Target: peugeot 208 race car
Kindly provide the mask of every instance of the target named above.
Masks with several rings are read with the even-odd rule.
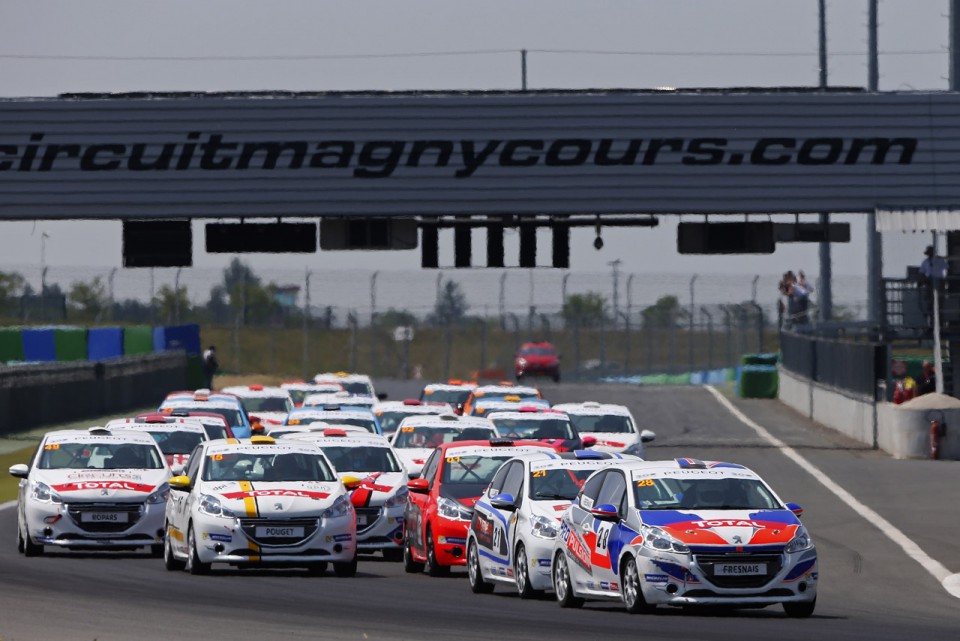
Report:
[[[818,576],[817,553],[810,536],[798,519],[799,506],[784,503],[755,472],[735,464],[679,459],[672,461],[639,462],[629,466],[612,466],[594,474],[586,481],[576,501],[562,517],[553,555],[552,574],[557,601],[564,607],[579,607],[585,598],[623,600],[629,613],[646,612],[659,605],[723,605],[757,607],[781,603],[788,616],[807,617],[815,610]]]
[[[437,446],[446,442],[469,440],[486,440],[499,436],[494,424],[485,418],[450,415],[435,416],[434,415],[408,417],[403,420],[391,440],[391,444],[409,473],[419,475],[426,460]]]
[[[593,402],[569,403],[555,405],[552,409],[566,413],[581,437],[591,437],[596,440],[593,450],[628,454],[642,458],[646,456],[646,444],[653,441],[656,436],[653,431],[639,428],[628,408],[624,405],[604,404]]]
[[[267,436],[253,436],[250,442],[239,442],[235,439],[204,442],[192,454],[185,474],[171,479],[171,494],[166,511],[166,541],[164,557],[167,570],[186,569],[193,574],[207,573],[213,563],[305,566],[313,572],[323,572],[331,561],[337,576],[353,576],[356,571],[356,533],[355,514],[348,495],[324,454],[314,444],[289,441],[278,442]]]
[[[158,446],[148,433],[128,431],[112,433],[104,428],[86,430],[62,430],[45,434],[29,466],[23,464],[11,466],[10,474],[20,479],[18,495],[18,549],[29,557],[41,554],[46,545],[70,548],[132,548],[146,546],[157,556],[162,552],[163,532],[163,514],[171,473]]]
[[[508,439],[497,438],[484,441],[468,441],[445,443],[436,448],[424,466],[422,476],[408,482],[410,495],[404,516],[405,533],[403,558],[405,571],[413,573],[424,570],[432,576],[447,574],[451,566],[465,564],[465,551],[467,531],[473,516],[473,506],[502,463],[513,456],[541,451],[556,451],[547,444],[535,441],[515,441]]]
[[[517,457],[503,464],[494,477],[484,495],[476,503],[467,541],[467,566],[471,589],[476,593],[492,592],[496,581],[515,585],[521,598],[531,598],[552,586],[550,572],[551,560],[560,517],[569,508],[586,478],[599,469],[617,462],[636,462],[636,457],[585,450],[572,452],[532,454]]]

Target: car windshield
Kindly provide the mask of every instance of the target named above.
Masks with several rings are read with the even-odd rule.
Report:
[[[612,415],[581,415],[571,414],[570,419],[579,433],[631,433],[635,432],[633,424],[628,416]]]
[[[501,456],[448,456],[443,460],[442,478],[442,492],[454,498],[462,498],[480,496],[504,461],[512,457],[508,452]]]
[[[248,413],[265,412],[280,412],[287,413],[290,409],[290,404],[287,398],[283,397],[267,397],[261,398],[252,397],[241,399],[244,407]]]
[[[681,478],[659,478],[647,477],[634,479],[634,490],[637,507],[642,509],[695,510],[749,509],[776,509],[782,506],[763,483],[754,479],[724,478],[717,479]]]
[[[382,430],[386,433],[391,433],[395,431],[402,420],[411,414],[399,411],[391,412],[379,412],[378,417]]]
[[[207,435],[210,440],[224,439],[229,437],[226,426],[214,424],[203,424],[204,430],[206,431]]]
[[[415,426],[403,426],[400,430],[393,445],[398,448],[434,449],[442,443],[464,440],[486,440],[497,436],[492,428],[482,427],[437,427]]]
[[[388,448],[382,447],[357,446],[349,447],[340,447],[322,446],[324,452],[339,472],[400,472],[400,466],[394,455]]]
[[[322,456],[308,453],[277,453],[273,452],[255,453],[235,453],[227,452],[209,454],[201,477],[205,481],[252,481],[275,482],[310,481],[335,481],[336,477],[330,467]]]
[[[535,500],[574,500],[585,481],[597,468],[574,469],[558,468],[557,469],[535,470],[530,473],[529,485],[530,489],[529,496]]]
[[[471,394],[471,390],[447,390],[439,389],[433,391],[428,394],[421,394],[421,400],[427,400],[431,402],[443,402],[448,403],[452,406],[465,403]]]
[[[342,387],[351,395],[369,396],[373,396],[373,392],[371,388],[367,383],[361,382],[341,382]]]
[[[523,356],[556,356],[556,350],[551,348],[545,348],[541,347],[539,348],[528,348],[521,350],[520,355]]]
[[[322,419],[316,419],[332,425],[347,425],[360,427],[371,433],[377,433],[376,424],[372,419],[356,418],[347,418],[329,417]]]
[[[537,420],[502,418],[492,418],[501,436],[512,438],[535,439],[574,439],[575,435],[568,419],[547,419]]]
[[[174,454],[189,454],[197,445],[203,441],[203,434],[195,432],[177,431],[179,432],[149,432],[159,446],[163,454],[167,455]]]
[[[162,469],[165,463],[154,446],[140,443],[53,443],[44,445],[38,468],[46,469]]]
[[[163,408],[165,414],[177,411],[200,411],[221,416],[225,419],[228,425],[232,427],[245,426],[244,422],[243,415],[240,409],[213,407],[198,404],[190,407]]]

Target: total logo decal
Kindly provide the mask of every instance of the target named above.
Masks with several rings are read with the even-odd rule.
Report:
[[[264,497],[284,497],[307,498],[315,500],[321,500],[329,497],[329,493],[292,489],[261,489],[248,491],[228,492],[223,494],[224,498],[231,499],[255,498]]]
[[[152,485],[122,481],[76,481],[52,486],[52,489],[58,492],[88,491],[91,490],[116,490],[149,493],[156,488]]]

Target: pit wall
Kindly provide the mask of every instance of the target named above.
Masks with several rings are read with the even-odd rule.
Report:
[[[781,367],[780,371],[779,400],[809,418],[865,444],[881,449],[896,458],[930,458],[930,419],[932,409],[915,409],[886,402],[875,403],[871,397],[860,396],[812,381]],[[940,446],[940,459],[960,460],[960,408],[932,411],[942,412],[947,428]]]
[[[168,391],[187,388],[187,357],[183,350],[120,358],[98,362],[48,363],[0,367],[0,435],[23,432],[46,425],[69,422],[158,405]]]

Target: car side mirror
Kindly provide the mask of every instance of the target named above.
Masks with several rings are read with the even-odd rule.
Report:
[[[170,466],[171,471],[174,476],[178,476],[182,475],[185,467],[182,463],[178,463]]]
[[[802,515],[804,510],[801,506],[795,503],[790,502],[785,504],[785,507],[790,510],[793,514],[797,516],[798,520]]]
[[[29,467],[25,464],[17,464],[9,467],[9,474],[14,477],[24,479],[28,478],[29,471]]]
[[[513,511],[517,509],[515,498],[510,493],[502,493],[494,496],[489,499],[489,502],[491,506],[497,509],[504,510]]]
[[[645,430],[641,430],[640,439],[642,443],[647,443],[656,439],[656,435],[653,431],[644,429]]]
[[[597,441],[596,437],[590,436],[586,436],[582,438],[582,446],[585,448],[589,448],[595,446]]]
[[[346,489],[351,491],[355,489],[362,483],[361,479],[354,476],[347,475],[341,478],[342,483]]]
[[[190,491],[192,483],[189,477],[184,475],[177,475],[168,480],[168,484],[171,490],[182,491]]]
[[[420,477],[420,472],[409,472],[408,475],[408,479],[412,480]]]
[[[612,521],[617,520],[619,516],[617,508],[611,504],[600,504],[591,509],[590,512],[594,517],[604,521]]]
[[[429,492],[429,480],[422,478],[416,478],[408,481],[407,485],[408,489],[412,492],[419,493],[425,493]]]
[[[388,394],[384,392],[379,392],[381,393],[377,393],[376,397],[381,401],[385,400],[388,398]]]

